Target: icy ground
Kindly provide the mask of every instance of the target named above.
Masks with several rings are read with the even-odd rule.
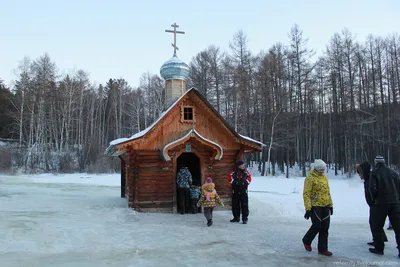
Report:
[[[389,240],[383,257],[369,253],[367,244],[371,239],[368,223],[368,211],[364,200],[362,183],[356,178],[345,180],[341,178],[334,178],[329,181],[335,207],[331,222],[329,242],[329,249],[335,254],[331,257],[318,255],[316,251],[317,238],[313,244],[313,252],[304,251],[301,239],[311,223],[303,218],[304,211],[302,199],[302,189],[304,178],[287,179],[279,178],[255,177],[249,194],[250,211],[249,224],[230,223],[231,212],[217,208],[214,217],[214,224],[208,228],[202,214],[194,215],[139,213],[127,208],[126,200],[120,198],[119,175],[99,175],[76,174],[72,175],[11,176],[0,175],[0,267],[67,267],[95,267],[112,266],[129,267],[144,266],[148,267],[163,266],[309,266],[400,266],[393,232],[387,231]]]

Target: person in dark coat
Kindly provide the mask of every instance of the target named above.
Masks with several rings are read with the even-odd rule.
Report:
[[[181,215],[186,213],[184,212],[188,212],[190,205],[190,187],[192,184],[192,176],[187,166],[180,166],[182,167],[178,171],[176,180],[178,189],[178,201]]]
[[[229,182],[232,186],[232,209],[233,219],[229,222],[240,222],[240,214],[242,214],[242,220],[243,224],[247,224],[248,220],[249,211],[248,198],[248,185],[251,183],[252,179],[250,172],[246,168],[243,160],[239,160],[236,164],[236,169],[229,174],[228,178]]]
[[[357,165],[357,172],[362,180],[364,180],[364,188],[365,198],[367,203],[369,207],[369,222],[371,233],[372,235],[373,229],[373,220],[376,216],[376,206],[373,202],[370,194],[369,193],[369,188],[371,164],[366,161],[362,163]],[[388,240],[384,230],[382,229],[381,234],[384,241],[385,242],[389,241]],[[375,245],[374,241],[370,242],[366,244],[373,246]]]
[[[375,247],[368,250],[372,253],[383,255],[384,253],[384,240],[382,235],[382,231],[387,217],[388,216],[393,228],[395,234],[398,251],[398,255],[400,258],[400,179],[399,174],[385,165],[385,159],[381,156],[376,156],[375,161],[375,167],[372,171],[370,176],[369,191],[372,201],[376,207],[375,217],[373,220],[373,238],[375,243]]]

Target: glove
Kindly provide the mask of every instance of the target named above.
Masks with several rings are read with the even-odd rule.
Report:
[[[200,201],[198,202],[197,202],[196,206],[199,207],[200,207],[201,203],[200,205]]]
[[[221,206],[224,207],[225,207],[224,203],[221,203]]]
[[[331,207],[330,210],[330,215],[333,215],[333,207]]]
[[[307,221],[311,216],[311,210],[306,210],[304,217]]]

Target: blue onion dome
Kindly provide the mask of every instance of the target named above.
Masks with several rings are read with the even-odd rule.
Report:
[[[177,79],[185,80],[188,78],[189,74],[189,66],[178,58],[175,53],[172,58],[167,61],[161,66],[160,71],[161,76],[166,80]]]

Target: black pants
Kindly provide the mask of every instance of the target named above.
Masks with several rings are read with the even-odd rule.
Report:
[[[329,208],[325,207],[313,207],[311,210],[311,218],[312,224],[311,226],[303,238],[303,243],[309,245],[310,245],[318,233],[318,251],[321,252],[328,250],[328,232],[330,224],[330,212]]]
[[[240,214],[242,214],[242,220],[247,222],[249,213],[248,200],[248,194],[246,193],[239,194],[233,193],[232,196],[232,209],[233,217],[236,219],[240,219]]]
[[[190,202],[190,189],[188,188],[178,188],[178,203],[179,203],[178,207],[181,214],[184,214],[185,212],[189,212]]]
[[[384,226],[387,216],[388,216],[394,230],[397,244],[397,248],[400,249],[400,203],[387,203],[383,204],[376,204],[376,210],[374,215],[375,217],[373,220],[373,237],[375,244],[376,250],[383,252],[384,248],[384,240],[382,236],[381,232]]]
[[[373,240],[374,240],[373,234],[374,224],[374,220],[376,217],[376,213],[377,209],[375,205],[374,206],[370,206],[369,215],[369,220],[370,228]],[[384,242],[387,242],[388,240],[385,232],[383,228],[382,227],[381,232],[382,238]]]

